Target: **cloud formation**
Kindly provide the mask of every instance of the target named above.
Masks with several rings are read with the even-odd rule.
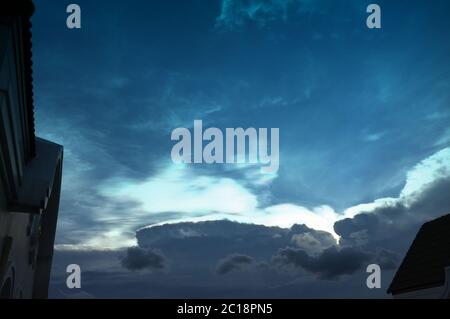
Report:
[[[153,250],[149,249],[145,249],[138,247],[131,247],[127,249],[126,255],[121,261],[124,268],[134,271],[141,270],[164,270],[167,266],[165,257],[161,254]]]
[[[239,28],[249,21],[253,21],[261,25],[265,25],[267,22],[277,20],[286,20],[289,6],[295,1],[289,0],[271,0],[267,1],[253,0],[222,0],[220,16],[216,19],[217,26],[232,29]]]
[[[316,208],[313,212],[305,208],[290,204],[268,207],[264,211],[278,214],[275,224],[279,225],[289,219],[293,224],[291,228],[269,227],[263,225],[270,225],[270,214],[266,214],[262,225],[253,225],[258,217],[253,217],[252,224],[243,224],[231,221],[189,222],[159,225],[141,229],[137,235],[139,244],[146,246],[158,245],[162,243],[173,250],[178,245],[190,238],[193,244],[205,247],[215,247],[216,257],[222,255],[229,257],[219,259],[220,273],[237,272],[254,263],[254,258],[269,260],[280,269],[286,266],[292,266],[314,274],[320,279],[337,279],[344,275],[350,275],[360,270],[370,262],[378,263],[385,270],[395,269],[418,228],[423,222],[444,214],[450,210],[450,202],[447,195],[450,190],[450,149],[444,149],[425,159],[408,172],[404,188],[396,198],[383,198],[370,203],[356,205],[345,210],[341,216],[328,206]],[[320,220],[324,220],[335,229],[335,233],[314,229],[321,226]],[[307,225],[295,224],[296,220],[303,220]],[[266,254],[269,246],[272,250],[271,258]],[[335,239],[339,234],[339,244]],[[241,249],[238,254],[235,249]]]
[[[285,22],[291,17],[306,14],[320,13],[327,12],[334,1],[314,0],[222,0],[220,14],[216,19],[216,27],[223,28],[230,30],[237,30],[249,23],[254,23],[260,27],[264,27],[270,23],[281,21]]]
[[[324,250],[319,254],[315,256],[310,256],[305,250],[296,248],[288,247],[280,250],[277,255],[272,259],[274,263],[281,266],[290,266],[299,267],[315,274],[321,279],[338,279],[340,276],[352,274],[363,267],[367,265],[371,258],[370,254],[351,247],[345,247],[340,249],[334,246],[333,246]]]
[[[142,182],[120,180],[116,182],[110,181],[103,186],[102,193],[111,197],[121,197],[139,201],[142,205],[143,210],[149,213],[168,212],[172,211],[189,214],[196,214],[216,212],[221,212],[231,214],[250,212],[256,208],[257,202],[256,196],[233,179],[221,177],[196,175],[194,172],[183,164],[172,164],[165,170],[155,176],[151,176],[146,180]],[[175,195],[178,200],[173,200]]]
[[[405,185],[398,198],[381,199],[373,203],[359,206],[355,209],[348,209],[346,212],[350,217],[336,222],[334,227],[336,232],[341,238],[341,245],[361,246],[366,245],[380,245],[393,246],[397,245],[396,239],[402,235],[409,239],[413,236],[424,222],[446,214],[450,212],[450,199],[448,195],[450,191],[450,147],[436,153],[419,163],[408,173]],[[411,241],[402,241],[406,245]]]
[[[223,275],[237,270],[241,271],[247,269],[253,264],[255,263],[255,259],[251,257],[246,255],[236,254],[232,254],[220,260],[219,260],[216,271],[218,274]]]

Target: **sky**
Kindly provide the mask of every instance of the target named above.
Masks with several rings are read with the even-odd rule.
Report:
[[[342,0],[293,0],[79,1],[83,28],[70,30],[66,26],[68,1],[37,0],[33,24],[34,91],[37,135],[64,145],[63,183],[58,225],[51,295],[55,297],[189,297],[193,296],[386,297],[386,288],[421,223],[450,212],[450,131],[448,125],[450,114],[450,2],[443,0],[377,1],[382,11],[382,29],[368,29],[366,7],[374,1]],[[202,120],[204,128],[280,128],[280,167],[276,173],[264,174],[258,165],[212,164],[175,164],[171,158],[171,132],[178,127],[192,128],[195,120]],[[64,289],[65,265],[78,262],[85,270],[86,289],[79,293]],[[365,287],[365,267],[371,261],[387,266],[383,289],[372,292]],[[113,293],[110,286],[122,287],[120,296]],[[148,287],[159,287],[150,294]]]

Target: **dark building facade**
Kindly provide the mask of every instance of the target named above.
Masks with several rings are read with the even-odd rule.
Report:
[[[36,137],[34,129],[33,85],[32,78],[31,24],[29,20],[35,8],[31,0],[2,0],[0,4],[0,298],[47,298],[52,259],[61,185],[63,150],[62,146]]]

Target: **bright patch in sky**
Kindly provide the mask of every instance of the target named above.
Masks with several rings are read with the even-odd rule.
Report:
[[[448,147],[434,154],[428,158],[424,160],[415,166],[412,170],[408,172],[406,184],[401,193],[401,197],[405,197],[421,191],[425,187],[434,181],[438,178],[446,178],[450,177],[450,148]]]
[[[254,211],[257,205],[257,201],[256,196],[233,179],[228,178],[204,176],[197,176],[188,170],[185,165],[177,164],[173,164],[161,173],[141,183],[126,181],[122,181],[113,186],[105,186],[101,191],[104,195],[118,197],[123,197],[137,201],[141,203],[144,210],[150,213],[165,212],[177,212],[194,214],[201,214],[218,212],[230,214],[244,214]]]

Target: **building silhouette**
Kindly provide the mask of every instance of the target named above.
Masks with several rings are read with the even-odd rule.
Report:
[[[47,298],[60,194],[63,152],[62,146],[36,137],[34,129],[34,118],[31,37],[31,25],[30,18],[34,10],[32,0],[1,0],[0,5],[0,297],[5,298]]]
[[[450,214],[424,224],[419,231],[397,272],[388,290],[395,298],[421,298],[450,299]]]

